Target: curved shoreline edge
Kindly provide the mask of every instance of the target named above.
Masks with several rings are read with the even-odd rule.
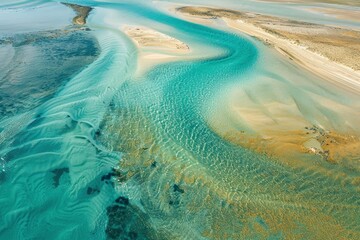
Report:
[[[86,24],[87,17],[88,17],[93,8],[86,6],[79,5],[75,4],[67,3],[61,3],[64,5],[70,8],[74,11],[75,11],[77,15],[72,19],[73,24],[82,26]]]
[[[176,8],[176,11],[186,17],[190,16],[192,21],[221,18],[230,27],[260,40],[266,44],[272,46],[279,52],[287,57],[298,65],[327,81],[337,86],[356,94],[360,94],[360,73],[358,63],[360,60],[360,43],[356,41],[355,37],[360,36],[360,32],[354,30],[350,30],[320,25],[294,21],[280,18],[253,13],[236,11],[224,9],[219,9],[204,7],[187,6]],[[346,36],[340,42],[336,35],[340,33]],[[351,59],[346,55],[351,50],[354,55]],[[325,36],[331,40],[324,42]],[[306,32],[308,28],[311,32]],[[337,45],[332,46],[333,43]]]

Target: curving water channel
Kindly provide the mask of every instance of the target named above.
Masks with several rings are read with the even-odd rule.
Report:
[[[359,190],[356,184],[356,172],[331,165],[314,157],[311,168],[294,168],[226,141],[213,131],[207,117],[215,113],[216,96],[221,96],[228,86],[248,82],[260,75],[268,76],[272,74],[261,69],[264,48],[247,38],[235,34],[188,22],[157,10],[148,2],[93,1],[81,0],[73,3],[94,7],[88,21],[89,31],[61,32],[68,27],[58,29],[36,29],[29,33],[4,34],[7,40],[0,47],[1,59],[11,56],[12,61],[0,66],[1,70],[10,69],[8,74],[1,73],[1,93],[9,93],[1,97],[0,140],[0,192],[0,239],[271,239],[317,239],[334,236],[338,238],[355,239],[359,236]],[[191,47],[198,46],[212,53],[200,58],[161,64],[140,76],[136,75],[138,52],[136,46],[119,28],[123,21],[150,27],[185,41]],[[0,5],[2,9],[44,6],[44,1],[12,1]],[[309,75],[289,67],[288,74],[304,78]],[[15,45],[16,39],[26,39],[25,43]],[[27,64],[16,65],[20,58]],[[329,93],[333,99],[341,98],[333,93]]]

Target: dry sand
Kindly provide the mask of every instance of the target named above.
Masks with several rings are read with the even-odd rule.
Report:
[[[124,32],[135,42],[139,49],[139,56],[138,69],[137,74],[142,74],[147,70],[160,63],[173,61],[178,60],[187,56],[191,49],[184,43],[177,39],[149,28],[144,27],[140,26],[127,26],[123,28]]]

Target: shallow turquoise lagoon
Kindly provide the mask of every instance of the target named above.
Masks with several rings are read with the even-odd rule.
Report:
[[[278,68],[286,68],[286,77],[306,78],[310,76],[284,63],[259,43],[240,35],[188,22],[159,11],[149,1],[92,1],[83,0],[71,2],[94,8],[88,20],[89,31],[82,30],[68,31],[72,27],[59,25],[33,30],[29,33],[13,30],[14,34],[1,32],[0,59],[0,109],[2,113],[0,117],[0,239],[319,239],[327,234],[338,234],[336,238],[355,239],[359,234],[359,188],[352,182],[358,173],[322,161],[316,157],[311,160],[327,172],[282,165],[266,156],[235,145],[221,138],[209,125],[208,116],[216,113],[217,96],[227,95],[225,89],[234,84],[241,85],[263,76],[276,78],[275,73],[266,71],[264,59]],[[147,26],[175,37],[206,52],[202,57],[159,65],[139,77],[136,73],[138,53],[136,46],[120,29],[121,23]],[[0,4],[1,11],[7,11],[10,20],[14,10],[24,11],[29,8],[47,9],[47,1],[9,1]],[[330,91],[331,99],[341,99],[340,95]],[[71,20],[64,9],[64,16],[70,25]],[[346,172],[346,177],[335,177]],[[59,4],[58,8],[67,8]]]

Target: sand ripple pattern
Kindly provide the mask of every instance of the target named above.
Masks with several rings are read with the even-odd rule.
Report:
[[[66,239],[77,236],[81,239],[97,239],[104,238],[106,219],[106,206],[111,202],[114,195],[114,188],[100,179],[107,174],[120,158],[120,153],[110,153],[93,140],[102,117],[114,94],[114,90],[126,80],[126,72],[132,68],[125,60],[130,57],[126,47],[126,40],[120,35],[110,31],[102,31],[94,32],[98,37],[102,51],[98,59],[69,81],[57,95],[29,113],[9,121],[5,120],[1,122],[2,131],[1,136],[3,147],[0,152],[1,158],[5,163],[6,171],[1,173],[1,185],[2,194],[0,198],[2,215],[0,233],[2,239],[37,239],[41,238]]]

